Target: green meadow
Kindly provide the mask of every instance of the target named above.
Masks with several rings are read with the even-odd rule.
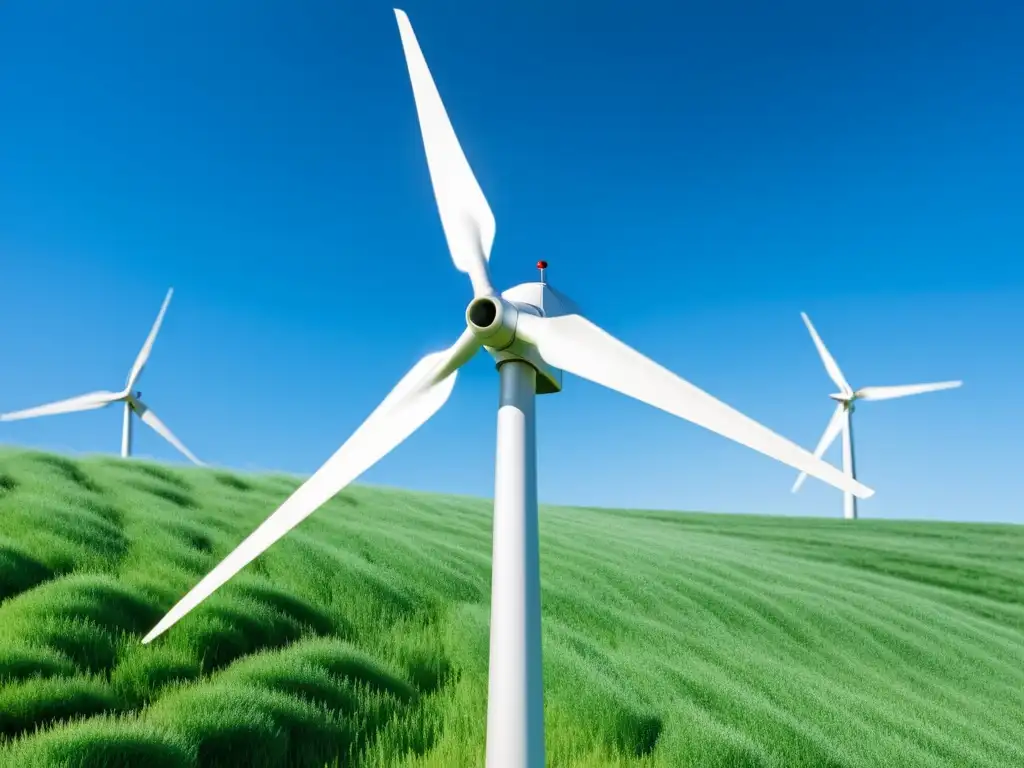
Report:
[[[171,606],[279,504],[300,481],[296,477],[239,474],[96,457],[80,459],[11,449],[0,452],[0,765],[18,767],[363,766],[483,766],[487,683],[491,514],[486,500],[357,487],[340,494],[150,646],[139,640]],[[1024,526],[767,517],[541,507],[546,734],[549,766],[767,767],[1024,766]]]

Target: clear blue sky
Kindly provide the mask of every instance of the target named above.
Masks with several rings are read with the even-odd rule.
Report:
[[[532,279],[537,258],[550,261],[549,278],[610,332],[793,440],[811,449],[830,416],[832,389],[798,314],[807,310],[854,386],[963,378],[963,389],[862,406],[857,413],[858,470],[878,494],[861,505],[862,516],[1024,521],[1024,410],[1019,383],[1024,375],[1024,98],[1024,6],[1018,2],[752,2],[551,4],[410,1],[407,10],[459,136],[498,220],[492,272],[501,287]],[[448,345],[460,331],[469,282],[450,263],[433,199],[392,5],[376,2],[145,2],[6,0],[0,17],[0,410],[13,410],[95,389],[120,387],[168,286],[177,290],[141,386],[145,398],[188,446],[211,464],[309,473],[329,457],[421,354]],[[561,395],[540,399],[540,493],[546,502],[839,516],[841,493],[812,480],[795,497],[788,492],[796,472],[687,423],[572,378]],[[447,408],[364,477],[367,482],[481,495],[492,494],[497,376],[483,354],[466,369]],[[0,425],[0,441],[60,450],[116,452],[120,414],[109,410]],[[177,462],[174,450],[140,427],[137,451]],[[384,302],[407,308],[405,318],[382,315]]]

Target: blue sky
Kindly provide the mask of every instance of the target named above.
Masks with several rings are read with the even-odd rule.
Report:
[[[549,278],[610,332],[785,436],[811,449],[830,416],[832,388],[798,315],[807,310],[854,386],[963,378],[962,390],[863,405],[857,412],[858,471],[878,494],[861,505],[862,516],[1022,521],[1024,274],[1022,243],[1024,8],[1018,3],[870,2],[839,8],[810,3],[519,3],[409,2],[408,12],[458,134],[498,220],[491,270],[499,287],[534,279],[537,258],[550,261]],[[177,290],[141,386],[145,399],[190,448],[209,463],[310,473],[334,451],[420,355],[454,341],[469,294],[468,281],[450,263],[431,191],[397,28],[389,3],[69,2],[7,0],[0,16],[0,411],[17,409],[95,389],[119,388],[170,284]],[[841,493],[813,480],[792,496],[794,471],[690,424],[572,378],[562,394],[539,400],[540,495],[545,502],[840,516]],[[483,354],[466,368],[446,409],[363,478],[372,483],[481,495],[492,494],[497,376]],[[119,444],[119,413],[111,409],[1,425],[0,441],[60,450],[115,452]],[[139,429],[136,450],[161,459],[179,460],[154,433]],[[407,308],[407,317],[383,315],[385,301]]]

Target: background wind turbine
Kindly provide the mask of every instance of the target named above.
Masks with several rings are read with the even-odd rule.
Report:
[[[134,413],[178,450],[197,465],[203,465],[178,439],[141,399],[141,392],[132,391],[142,373],[151,351],[173,293],[172,287],[167,294],[154,324],[130,371],[124,389],[118,392],[97,391],[56,402],[6,414],[0,414],[0,421],[11,421],[67,413],[99,409],[117,402],[124,402],[121,451],[121,456],[126,458],[131,455],[132,435],[132,417]]]
[[[800,314],[810,334],[830,378],[840,388],[840,392],[828,396],[838,403],[813,455],[820,458],[841,431],[843,435],[843,470],[852,479],[856,478],[853,440],[852,415],[855,409],[854,403],[859,400],[869,401],[890,399],[960,387],[963,381],[950,381],[921,384],[866,387],[855,391],[851,388],[837,364],[819,336],[806,313]],[[857,516],[857,504],[855,495],[844,491],[844,518],[854,520]],[[792,492],[797,492],[807,476],[807,472],[800,472],[792,488]]]
[[[488,768],[533,768],[544,764],[540,588],[535,449],[535,395],[561,391],[563,369],[700,425],[863,497],[872,491],[638,353],[584,318],[571,301],[546,283],[541,261],[541,281],[519,285],[498,295],[491,283],[488,265],[496,221],[459,145],[406,14],[396,11],[435,197],[454,266],[468,275],[475,295],[465,311],[466,329],[451,347],[421,359],[338,451],[247,538],[173,607],[143,640],[146,644],[169,628],[267,548],[407,438],[442,407],[453,390],[458,370],[483,347],[495,358],[500,380],[495,478],[489,680],[486,750]],[[381,312],[404,311],[382,297]],[[409,320],[414,323],[420,308],[410,308]]]

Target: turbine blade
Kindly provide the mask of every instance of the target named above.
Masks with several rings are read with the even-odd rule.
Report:
[[[134,363],[127,380],[126,389],[130,391],[140,376],[149,357],[156,337],[162,324],[167,309],[173,293],[173,288],[171,288],[166,295],[155,322],[140,351]]]
[[[862,498],[871,496],[873,491],[789,441],[699,389],[613,337],[580,315],[568,315],[546,318],[520,312],[516,334],[534,344],[543,359],[549,364],[695,423]]]
[[[801,312],[801,316],[809,332],[830,377],[844,394],[852,394],[852,389],[846,380],[834,359],[819,336],[806,313]]]
[[[834,441],[841,431],[844,423],[844,404],[840,403],[834,411],[828,423],[825,431],[822,435],[813,454],[815,458],[820,459],[824,453]],[[798,476],[790,492],[796,493],[803,483],[807,476],[807,472],[801,472]]]
[[[97,409],[105,406],[119,399],[120,394],[107,391],[98,391],[63,400],[26,409],[0,415],[0,421],[12,421],[37,417]]]
[[[960,387],[963,381],[946,381],[942,382],[921,384],[872,387],[865,387],[857,392],[858,399],[869,401],[890,399]]]
[[[134,409],[142,421],[159,434],[180,452],[195,464],[199,466],[205,466],[169,429],[145,403],[137,398],[133,398]]]
[[[476,353],[480,344],[468,329],[454,345],[447,350],[427,355],[415,365],[336,453],[230,554],[179,601],[141,642],[148,643],[173,625],[251,561],[401,443],[441,408],[447,400],[455,384],[458,369]]]
[[[449,249],[456,268],[469,275],[476,297],[494,294],[489,274],[488,263],[496,229],[494,216],[464,154],[428,68],[407,15],[399,9],[394,9],[411,81],[428,166],[436,201]]]

